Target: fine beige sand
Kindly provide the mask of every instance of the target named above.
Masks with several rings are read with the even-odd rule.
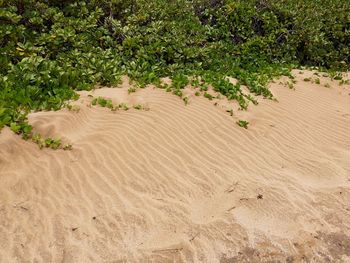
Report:
[[[76,103],[81,110],[31,113],[29,120],[36,130],[44,135],[62,138],[64,142],[74,144],[71,151],[40,149],[32,142],[23,140],[5,127],[0,134],[0,262],[266,262],[350,262],[350,87],[320,76],[321,84],[303,81],[307,77],[317,78],[312,72],[294,70],[297,82],[292,90],[285,84],[288,79],[282,78],[269,86],[278,101],[259,98],[259,106],[250,105],[247,111],[239,111],[236,103],[218,99],[212,101],[194,95],[195,90],[188,88],[185,93],[190,97],[187,107],[180,98],[157,88],[148,87],[129,94],[127,78],[119,88],[103,88],[81,93],[81,98]],[[115,103],[142,104],[150,110],[132,110],[115,112],[96,106],[91,107],[89,94],[113,99]],[[251,122],[247,130],[235,124],[239,118]],[[226,111],[233,108],[233,117]]]

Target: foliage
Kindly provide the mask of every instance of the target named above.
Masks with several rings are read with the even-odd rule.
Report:
[[[59,139],[48,138],[44,139],[40,134],[34,134],[32,137],[32,141],[36,143],[39,147],[41,149],[45,147],[48,148],[55,149],[55,150],[60,148],[62,145],[61,140]],[[73,146],[69,146],[69,144],[63,147],[64,150],[71,150]]]
[[[32,130],[26,116],[30,111],[47,110],[57,110],[66,105],[67,101],[77,99],[76,90],[90,90],[95,84],[116,85],[123,74],[130,76],[140,87],[153,83],[180,97],[184,96],[181,89],[190,84],[199,88],[209,100],[213,98],[207,91],[208,85],[231,100],[237,100],[242,109],[246,109],[249,103],[257,103],[253,96],[242,94],[241,85],[246,85],[253,94],[273,98],[266,85],[274,76],[289,75],[290,68],[303,65],[328,68],[333,71],[350,69],[350,2],[342,0],[244,0],[110,0],[89,1],[65,0],[0,0],[0,129],[6,125],[16,133],[30,138]],[[168,76],[173,80],[171,86],[161,85],[159,79]],[[96,103],[113,109],[111,102],[97,98]],[[238,79],[238,83],[234,85],[227,80],[227,75]],[[137,88],[130,88],[129,92],[134,92]]]
[[[97,105],[111,109],[111,111],[115,111],[121,109],[125,111],[129,110],[130,108],[127,103],[113,104],[113,103],[111,99],[107,99],[102,97],[96,97],[98,98],[93,98],[92,102],[91,100],[91,105],[95,106]],[[131,107],[137,110],[148,110],[148,107],[144,106],[140,104],[136,104]]]
[[[244,120],[239,120],[235,123],[241,127],[246,128],[244,129],[248,129],[248,126],[249,122]]]
[[[143,108],[141,104],[137,104],[132,107],[137,110],[141,110]]]

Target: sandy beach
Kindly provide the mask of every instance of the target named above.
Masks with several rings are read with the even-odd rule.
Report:
[[[287,77],[269,84],[276,101],[257,97],[259,105],[250,104],[247,111],[238,110],[238,104],[222,98],[211,100],[195,96],[195,90],[188,87],[184,93],[190,98],[187,106],[180,98],[159,88],[150,87],[128,94],[129,82],[125,77],[120,87],[80,92],[80,99],[75,103],[77,110],[64,109],[54,112],[30,113],[29,120],[37,133],[61,139],[73,145],[72,151],[40,149],[33,142],[24,140],[5,127],[0,134],[0,262],[270,262],[350,262],[350,85],[339,85],[339,81],[320,76],[320,85],[303,79],[316,77],[313,72],[293,70],[296,82],[292,90],[286,85]],[[112,99],[114,103],[141,104],[146,110],[113,111],[97,106],[91,106],[90,95]],[[249,121],[248,129],[240,128],[235,122],[241,119]]]

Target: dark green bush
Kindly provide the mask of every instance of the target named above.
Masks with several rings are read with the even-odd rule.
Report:
[[[350,62],[350,2],[342,0],[198,0],[100,0],[85,1],[67,0],[0,0],[0,127],[9,126],[13,131],[26,137],[32,132],[26,118],[27,113],[34,110],[57,110],[69,100],[77,97],[74,91],[90,89],[96,84],[111,85],[118,83],[121,75],[127,74],[142,86],[148,83],[159,83],[159,77],[169,76],[174,80],[168,90],[181,97],[181,89],[190,83],[189,76],[202,80],[196,84],[204,91],[207,84],[212,84],[214,90],[232,99],[236,99],[244,110],[249,102],[256,103],[253,97],[243,94],[240,88],[241,84],[247,85],[252,93],[269,97],[273,96],[265,86],[272,77],[280,75],[289,75],[289,68],[302,65],[323,67],[334,70],[348,70]],[[239,79],[238,85],[232,85],[227,79],[227,75]]]

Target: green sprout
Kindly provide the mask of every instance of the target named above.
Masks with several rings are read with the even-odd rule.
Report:
[[[141,110],[143,108],[141,104],[136,104],[138,105],[134,105],[133,108],[137,110]]]
[[[244,120],[239,120],[235,123],[237,123],[237,125],[246,129],[248,129],[248,126],[249,122]]]
[[[214,99],[212,98],[214,97],[210,94],[206,92],[204,93],[204,97],[210,100]]]

